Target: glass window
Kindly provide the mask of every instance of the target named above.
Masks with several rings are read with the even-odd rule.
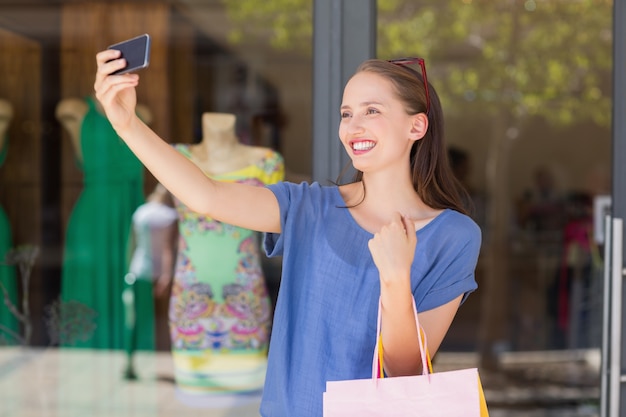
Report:
[[[139,116],[166,140],[208,172],[227,180],[269,184],[283,178],[297,182],[311,178],[312,58],[312,3],[201,1],[85,2],[4,2],[0,7],[0,257],[8,265],[0,265],[0,368],[0,409],[12,415],[66,414],[78,409],[110,415],[167,412],[179,415],[197,415],[199,406],[226,412],[237,405],[240,415],[257,415],[273,307],[280,278],[280,261],[266,259],[259,247],[259,235],[233,229],[191,212],[157,186],[157,180],[142,167],[111,129],[93,95],[96,52],[118,42],[146,33],[150,39],[150,66],[139,71],[141,81],[137,91]],[[255,392],[243,402],[207,404],[193,394],[214,388],[212,384]],[[202,151],[228,140],[234,136],[242,163],[212,163]],[[206,369],[202,356],[193,354],[210,346],[221,357]],[[224,381],[215,376],[226,363],[230,372],[247,376]],[[234,346],[243,348],[246,357],[240,361],[228,352]],[[214,243],[203,244],[199,233],[211,234]],[[35,386],[40,394],[35,400],[29,389]],[[253,327],[248,317],[261,317]],[[201,378],[212,373],[211,382]],[[179,254],[172,259],[172,247]]]
[[[474,218],[483,229],[483,248],[477,271],[478,289],[460,309],[437,359],[468,357],[486,369],[502,371],[501,377],[534,389],[526,400],[513,400],[505,415],[515,415],[515,406],[541,410],[551,406],[570,415],[577,409],[585,415],[597,415],[602,283],[601,243],[594,239],[593,206],[610,194],[611,140],[611,55],[612,1],[557,1],[378,1],[378,55],[387,59],[405,56],[424,56],[429,80],[438,90],[445,111],[450,160],[459,177],[474,198]],[[560,409],[568,389],[576,386],[578,398],[569,409]],[[492,402],[505,401],[507,390],[491,394]],[[545,391],[548,386],[557,387],[551,395]],[[466,357],[445,354],[465,352]]]

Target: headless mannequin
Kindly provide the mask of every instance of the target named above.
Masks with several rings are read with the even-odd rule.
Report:
[[[6,137],[6,133],[13,115],[13,110],[11,104],[6,100],[0,98],[0,150],[2,150],[5,143]]]
[[[91,335],[75,342],[80,346],[104,348],[123,348],[125,343],[124,313],[121,295],[124,288],[123,276],[127,271],[127,239],[132,213],[146,199],[143,195],[143,167],[130,151],[126,149],[114,163],[119,163],[120,172],[113,172],[105,166],[106,172],[101,166],[95,173],[101,180],[93,182],[84,182],[69,214],[65,235],[63,260],[61,293],[64,301],[75,300],[96,311],[97,315],[94,319],[96,326]],[[75,159],[81,167],[92,169],[98,164],[85,159],[91,149],[93,159],[98,158],[93,152],[95,142],[90,139],[99,139],[106,150],[117,151],[125,146],[121,140],[117,140],[97,100],[81,97],[61,100],[57,105],[55,115],[68,134]],[[89,216],[94,215],[89,208],[92,204],[98,204],[98,224],[105,225],[106,229],[94,227],[95,222]],[[150,112],[137,108],[137,114],[147,123],[150,119]],[[90,123],[101,131],[83,132],[85,123]],[[119,279],[100,279],[114,277],[102,271],[109,271]],[[101,115],[92,117],[94,107]],[[124,180],[111,179],[119,173]],[[87,178],[88,170],[83,170],[83,178]],[[100,263],[107,266],[101,269]],[[110,233],[101,232],[110,229]],[[65,346],[68,341],[61,341]]]
[[[78,159],[82,162],[82,152],[80,142],[80,135],[82,122],[89,108],[85,100],[77,98],[68,98],[59,102],[56,108],[56,117],[66,130],[69,133],[73,148]],[[137,113],[142,120],[147,124],[151,124],[152,118],[150,110],[144,105],[137,105]],[[100,108],[99,102],[97,107]]]
[[[176,213],[171,195],[164,186],[158,183],[152,193],[147,197],[146,202],[143,206],[149,203],[153,203],[163,207],[167,207],[171,209],[172,217],[171,221],[166,223],[162,218],[155,218],[155,213],[150,217],[153,221],[147,221],[145,215],[143,219],[145,223],[150,224],[151,240],[153,247],[148,248],[144,248],[151,256],[152,265],[150,270],[153,274],[150,278],[154,279],[156,295],[165,295],[172,281],[175,263],[177,238],[178,229],[176,221]],[[141,271],[134,271],[135,275]],[[131,263],[131,267],[136,266]]]
[[[202,118],[202,139],[200,143],[190,146],[191,153],[193,162],[209,175],[213,176],[238,170],[254,164],[266,154],[267,148],[253,146],[241,144],[235,132],[236,115],[227,113],[203,113]]]
[[[130,265],[129,272],[125,277],[127,286],[122,295],[125,306],[125,318],[128,341],[126,348],[127,361],[124,377],[131,380],[137,378],[133,361],[134,352],[137,348],[144,349],[148,346],[149,339],[154,339],[156,335],[153,291],[158,295],[165,295],[173,279],[174,266],[178,233],[177,216],[171,195],[161,184],[157,184],[154,190],[146,199],[146,203],[136,209],[133,215],[133,235],[135,248]],[[145,304],[149,298],[150,305]]]
[[[223,224],[207,216],[195,213],[175,199],[179,216],[179,250],[170,301],[170,336],[179,397],[184,403],[214,407],[226,404],[238,405],[257,400],[263,383],[267,346],[271,321],[271,298],[266,290],[265,276],[261,269],[261,252],[257,247],[259,236],[254,232]],[[233,113],[202,113],[202,140],[196,144],[180,144],[175,146],[209,177],[225,177],[223,181],[243,181],[263,183],[272,183],[282,179],[282,159],[270,149],[240,143],[235,128],[236,117]],[[226,372],[223,363],[227,363],[231,372]],[[204,308],[189,308],[196,305]]]

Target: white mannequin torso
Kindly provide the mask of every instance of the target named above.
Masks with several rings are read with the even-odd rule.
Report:
[[[202,113],[202,141],[189,147],[193,162],[209,175],[213,176],[235,171],[252,165],[264,157],[268,150],[267,148],[245,145],[240,143],[235,133],[235,115],[227,113]]]
[[[76,98],[69,98],[60,101],[56,108],[56,117],[69,134],[73,149],[78,159],[82,162],[82,152],[80,142],[80,135],[82,122],[87,112],[89,107],[87,103],[84,99]],[[145,105],[137,105],[137,112],[140,117],[146,124],[150,124],[152,117],[150,110]]]
[[[6,133],[13,115],[13,109],[11,104],[6,100],[0,98],[0,150],[3,148],[6,137]]]

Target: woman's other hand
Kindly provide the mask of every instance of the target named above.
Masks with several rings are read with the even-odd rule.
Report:
[[[381,228],[368,243],[369,250],[379,271],[381,283],[381,287],[397,283],[401,283],[410,287],[410,277],[411,265],[413,261],[417,242],[416,231],[414,222],[410,219],[396,212],[391,222]]]

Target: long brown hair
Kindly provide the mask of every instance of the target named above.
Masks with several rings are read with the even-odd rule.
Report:
[[[410,165],[413,185],[415,190],[425,204],[436,209],[451,208],[467,215],[471,209],[467,204],[470,200],[468,193],[454,175],[449,164],[444,134],[443,112],[438,95],[432,85],[428,83],[430,103],[430,108],[428,114],[429,126],[424,137],[414,142],[410,154]],[[358,67],[356,73],[367,72],[379,75],[391,82],[397,96],[404,104],[407,114],[414,115],[422,112],[426,114],[426,97],[422,75],[408,66],[394,64],[384,60],[372,59],[364,62]],[[357,171],[353,182],[362,181],[363,172]]]

